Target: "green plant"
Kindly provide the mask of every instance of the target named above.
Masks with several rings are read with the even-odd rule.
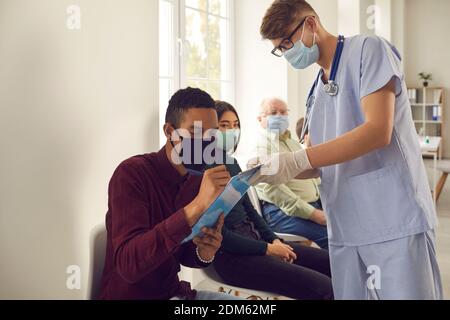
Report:
[[[426,73],[423,72],[419,73],[419,78],[424,81],[432,81],[433,77],[431,73]]]

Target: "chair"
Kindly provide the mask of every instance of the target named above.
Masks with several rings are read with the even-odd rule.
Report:
[[[450,172],[450,161],[440,161],[437,168],[438,170],[442,171],[442,175],[436,187],[436,201],[438,201],[445,185],[447,179]]]
[[[99,297],[100,291],[101,280],[104,267],[105,258],[106,254],[107,236],[106,226],[103,224],[94,228],[91,233],[90,238],[90,260],[88,290],[88,300],[94,300]]]

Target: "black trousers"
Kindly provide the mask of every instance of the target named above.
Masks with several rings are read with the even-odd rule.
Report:
[[[302,246],[295,243],[286,243],[293,247],[298,259],[292,264],[283,261],[278,258],[269,256],[244,256],[231,254],[224,252],[220,252],[217,256],[213,266],[226,284],[243,288],[265,291],[282,295],[293,299],[304,300],[329,300],[333,299],[333,295],[329,257],[328,252],[324,250]]]

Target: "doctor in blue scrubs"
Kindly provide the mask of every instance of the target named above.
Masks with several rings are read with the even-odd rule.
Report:
[[[333,288],[336,299],[409,299],[430,300],[443,298],[439,268],[436,260],[435,243],[436,214],[414,125],[399,52],[384,39],[374,36],[336,37],[326,31],[313,8],[303,0],[276,0],[268,10],[261,26],[261,35],[274,43],[273,55],[287,59],[295,69],[304,69],[316,63],[321,69],[309,95],[304,132],[309,134],[310,144],[308,148],[299,152],[274,155],[259,161],[264,163],[264,168],[277,168],[275,176],[264,172],[253,182],[283,183],[294,178],[309,178],[319,174],[322,180],[321,195],[328,221]]]

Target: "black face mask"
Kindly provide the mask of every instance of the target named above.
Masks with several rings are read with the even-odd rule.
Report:
[[[209,139],[205,139],[191,138],[180,137],[181,143],[181,150],[178,155],[183,165],[186,169],[190,175],[199,176],[203,175],[206,168],[210,165],[216,163],[216,148],[217,142],[214,136]],[[170,142],[173,148],[176,150],[175,145],[172,140]]]

